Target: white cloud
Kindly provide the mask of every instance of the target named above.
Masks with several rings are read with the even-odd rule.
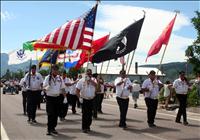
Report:
[[[159,9],[146,8],[120,5],[99,5],[97,21],[96,22],[96,29],[95,34],[98,34],[93,38],[99,37],[111,32],[111,37],[117,34],[122,30],[129,25],[135,21],[133,20],[140,20],[143,16],[143,9],[146,13],[146,15],[140,35],[136,52],[134,58],[134,63],[135,61],[139,62],[139,65],[144,64],[159,64],[164,49],[164,45],[159,54],[153,56],[149,58],[147,63],[145,63],[146,56],[153,42],[157,39],[164,29],[174,17],[176,13]],[[174,33],[182,29],[186,26],[190,26],[191,24],[189,18],[182,14],[178,14],[174,25],[173,32],[171,36],[163,62],[164,63],[181,61],[185,61],[185,50],[194,40],[194,39],[182,37],[183,36],[178,36]],[[120,64],[115,64],[118,65]]]
[[[7,21],[12,19],[15,18],[14,14],[10,12],[6,11],[1,11],[1,20],[3,21]]]

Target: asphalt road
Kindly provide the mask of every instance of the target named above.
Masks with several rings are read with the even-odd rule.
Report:
[[[10,94],[5,95],[1,94],[1,140],[31,140],[62,139],[69,140],[73,139],[80,140],[88,139],[95,140],[101,139],[122,140],[138,140],[136,139],[145,140],[200,140],[200,119],[198,114],[188,115],[188,119],[189,125],[185,126],[174,122],[176,113],[172,112],[167,113],[167,112],[160,110],[157,113],[155,122],[157,126],[156,128],[148,128],[146,121],[146,109],[144,108],[134,109],[130,104],[127,116],[127,124],[128,128],[124,130],[118,127],[119,117],[119,110],[117,105],[115,99],[105,99],[103,103],[103,110],[104,114],[99,114],[97,120],[93,120],[91,127],[92,132],[86,133],[82,133],[81,128],[81,110],[79,109],[77,110],[77,114],[73,115],[70,108],[66,117],[66,121],[62,122],[58,120],[58,124],[56,128],[59,133],[57,136],[46,136],[46,128],[47,118],[45,108],[45,104],[41,104],[41,110],[37,110],[37,115],[36,119],[39,123],[34,125],[27,123],[27,116],[23,116],[22,101],[22,95],[8,95]]]

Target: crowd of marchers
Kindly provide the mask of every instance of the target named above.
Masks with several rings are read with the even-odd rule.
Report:
[[[119,127],[125,129],[127,128],[126,117],[128,109],[129,103],[129,97],[131,94],[134,104],[134,108],[138,107],[137,101],[140,94],[143,94],[145,102],[147,109],[147,123],[149,127],[156,127],[155,120],[158,104],[158,99],[161,88],[165,89],[164,90],[165,104],[165,108],[168,109],[168,103],[170,99],[172,89],[174,89],[176,93],[176,97],[179,103],[179,107],[177,115],[175,121],[177,123],[183,123],[184,125],[188,125],[186,108],[187,106],[187,94],[191,87],[186,77],[184,71],[179,72],[179,76],[174,82],[166,81],[164,85],[157,77],[155,71],[150,71],[147,79],[143,83],[139,84],[137,80],[131,82],[127,75],[125,70],[121,70],[119,73],[119,77],[115,78],[114,84],[109,84],[104,82],[104,80],[100,74],[92,74],[92,69],[87,69],[85,74],[81,75],[75,75],[72,77],[67,74],[65,70],[60,73],[58,65],[52,65],[50,74],[43,78],[40,73],[36,72],[36,65],[31,65],[31,71],[27,72],[18,84],[22,90],[23,108],[23,112],[28,118],[27,122],[31,124],[37,124],[36,118],[37,114],[36,115],[37,108],[40,109],[40,105],[41,101],[46,102],[47,122],[47,135],[57,135],[56,126],[57,126],[58,118],[62,121],[65,121],[65,118],[68,112],[69,105],[71,105],[72,113],[76,115],[76,107],[81,108],[82,118],[82,124],[81,128],[84,133],[88,133],[91,129],[92,119],[97,119],[99,114],[103,113],[102,109],[102,105],[103,99],[110,95],[112,98],[112,94],[104,94],[109,89],[113,89],[116,94],[116,100],[119,107],[120,114],[119,123]],[[195,83],[199,88],[200,82],[200,73],[198,73],[196,78]],[[183,122],[181,121],[181,117],[183,117]]]

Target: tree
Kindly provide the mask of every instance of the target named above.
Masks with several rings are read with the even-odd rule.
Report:
[[[84,72],[84,70],[85,69],[81,68],[77,70],[76,68],[70,68],[68,72],[68,73],[70,77],[74,77],[74,76]]]
[[[11,73],[9,69],[7,69],[6,74],[4,76],[5,79],[8,80],[10,79],[11,75]]]
[[[195,11],[196,15],[196,16],[191,19],[192,24],[193,24],[195,29],[197,30],[197,38],[193,43],[192,45],[188,46],[187,50],[186,48],[185,54],[188,58],[188,62],[192,64],[193,66],[193,70],[195,73],[199,71],[200,71],[200,13],[199,11]]]

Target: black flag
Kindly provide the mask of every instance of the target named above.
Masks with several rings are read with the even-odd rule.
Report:
[[[130,25],[122,31],[121,32],[121,33],[110,39],[98,52],[94,55],[92,59],[92,63],[98,63],[109,60],[114,59],[116,59],[127,54],[136,49],[138,40],[143,22],[145,17],[143,17],[143,18],[137,21]]]

